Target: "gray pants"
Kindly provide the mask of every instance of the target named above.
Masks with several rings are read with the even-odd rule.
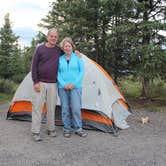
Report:
[[[55,110],[57,99],[57,84],[55,83],[48,83],[40,82],[40,92],[35,92],[34,95],[32,103],[32,124],[31,129],[32,133],[40,133],[41,122],[42,118],[42,109],[45,102],[46,102],[47,118],[46,122],[47,126],[47,129],[51,131],[55,130]]]

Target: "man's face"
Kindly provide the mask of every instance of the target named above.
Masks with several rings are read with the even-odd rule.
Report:
[[[58,38],[58,33],[56,31],[52,31],[48,33],[50,34],[47,35],[47,40],[49,44],[53,46],[56,45]]]

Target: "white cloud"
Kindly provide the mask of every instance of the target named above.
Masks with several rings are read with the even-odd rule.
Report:
[[[14,33],[18,35],[18,36],[22,36],[21,40],[19,42],[22,46],[29,45],[31,40],[32,40],[32,39],[37,33],[38,32],[34,31],[34,29],[30,27],[22,27],[24,28],[20,27],[18,28],[13,28]]]
[[[0,0],[0,23],[0,27],[2,27],[2,25],[4,22],[4,18],[5,14],[10,13],[10,21],[12,22],[12,26],[18,34],[16,35],[20,35],[20,43],[24,43],[26,39],[28,40],[36,33],[34,32],[39,30],[39,29],[37,25],[38,24],[40,23],[41,19],[45,17],[48,12],[49,8],[49,4],[54,0]],[[25,34],[21,32],[19,33],[18,29],[22,30],[24,29]],[[27,38],[27,37],[29,33],[29,38]],[[26,44],[31,41],[29,41],[24,44]],[[27,30],[27,34],[26,32],[25,30]]]

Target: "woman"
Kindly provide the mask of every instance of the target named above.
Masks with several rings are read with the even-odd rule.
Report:
[[[82,137],[86,137],[88,135],[82,129],[81,108],[82,83],[84,74],[84,67],[82,58],[78,57],[73,51],[74,51],[74,45],[72,39],[67,37],[66,39],[65,37],[61,43],[61,46],[64,51],[65,54],[61,56],[59,60],[58,75],[58,90],[61,103],[63,125],[64,123],[63,133],[64,137],[70,137],[73,131],[78,135]]]

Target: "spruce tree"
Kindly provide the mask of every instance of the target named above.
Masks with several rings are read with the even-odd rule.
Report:
[[[135,72],[135,76],[139,77],[141,81],[142,85],[142,92],[141,96],[145,98],[148,97],[149,93],[149,86],[150,82],[159,77],[164,79],[166,75],[166,52],[163,48],[166,43],[166,38],[158,32],[162,30],[166,30],[166,25],[164,21],[164,19],[166,16],[166,8],[164,0],[147,0],[145,1],[141,1],[136,3],[135,25],[134,32],[135,32],[134,36],[129,35],[132,42],[131,52],[131,56],[133,68]]]
[[[6,79],[13,79],[11,78],[15,76],[13,75],[17,75],[22,72],[23,68],[23,63],[19,63],[21,62],[21,51],[18,44],[18,39],[19,37],[14,34],[12,30],[11,24],[9,16],[9,13],[7,13],[4,18],[4,24],[2,28],[0,28],[0,77]]]

